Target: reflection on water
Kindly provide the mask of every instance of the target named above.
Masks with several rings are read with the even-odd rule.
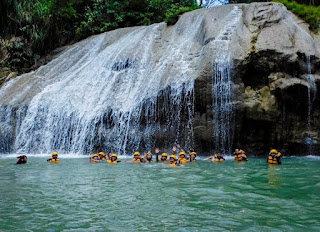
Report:
[[[277,170],[279,170],[279,165],[276,165],[268,164],[269,168],[268,173],[268,183],[272,188],[277,189],[281,189],[281,182],[283,181],[283,177],[282,179],[277,173]]]

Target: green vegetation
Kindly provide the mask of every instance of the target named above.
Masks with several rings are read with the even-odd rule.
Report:
[[[310,25],[310,29],[314,31],[317,31],[320,23],[320,6],[305,5],[303,4],[297,3],[296,1],[280,0],[274,0],[274,2],[278,2],[284,4],[287,8],[287,9],[291,11],[298,16],[304,20]]]
[[[123,27],[146,25],[158,22],[165,21],[169,24],[173,24],[177,21],[179,14],[199,8],[194,0],[123,0],[119,1],[109,0],[1,0],[0,5],[1,12],[0,17],[0,67],[9,67],[20,72],[28,71],[28,68],[37,63],[40,57],[60,46],[75,42],[91,35]]]

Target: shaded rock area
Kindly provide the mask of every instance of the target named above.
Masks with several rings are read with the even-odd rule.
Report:
[[[2,152],[15,151],[14,143],[17,130],[28,113],[28,105],[32,102],[33,108],[42,113],[42,117],[38,125],[32,125],[32,129],[40,131],[42,123],[48,127],[47,111],[59,119],[57,123],[66,120],[60,111],[73,108],[77,109],[68,116],[79,125],[79,135],[88,126],[80,121],[89,114],[79,101],[90,106],[94,104],[107,106],[105,114],[86,121],[93,124],[94,129],[84,137],[91,142],[81,151],[88,152],[107,149],[110,142],[109,135],[118,124],[135,125],[140,123],[141,128],[135,130],[125,139],[139,140],[139,146],[145,149],[156,146],[169,148],[173,142],[178,142],[187,147],[192,147],[202,154],[210,154],[215,150],[214,137],[213,87],[214,63],[221,51],[216,43],[217,37],[224,41],[224,36],[231,38],[228,49],[231,61],[233,115],[232,120],[232,146],[244,149],[250,155],[266,155],[270,148],[276,148],[286,155],[320,154],[320,90],[320,75],[319,70],[320,44],[316,36],[312,35],[305,24],[298,19],[281,4],[271,3],[255,3],[223,6],[210,9],[202,9],[184,14],[176,25],[169,27],[163,23],[150,26],[118,30],[89,38],[72,46],[50,63],[33,72],[19,77],[0,88],[0,103],[2,111],[13,118],[1,121],[0,128],[3,144]],[[82,76],[83,80],[78,86],[91,86],[89,93],[102,86],[101,95],[105,89],[115,92],[100,101],[85,102],[89,97],[80,91],[72,94],[72,86]],[[221,34],[228,21],[232,20],[232,12],[236,6],[241,10],[241,20],[232,25],[232,34]],[[98,63],[89,67],[100,74],[89,80],[85,79],[83,71],[94,62]],[[61,141],[73,147],[74,137],[68,137],[68,141],[64,138],[42,147],[46,151]],[[59,98],[54,97],[61,93],[66,98],[65,107],[50,108]],[[8,70],[3,70],[0,74],[0,79],[7,81],[16,75]],[[122,122],[117,122],[115,113],[121,107],[120,119],[128,112],[129,118]],[[183,89],[175,87],[194,80],[194,88]],[[105,73],[118,77],[114,82],[106,82]],[[136,96],[125,98],[131,94],[131,89],[140,88]],[[193,112],[192,129],[190,133],[190,108]],[[176,99],[172,101],[172,92],[179,90],[181,95],[173,95]],[[65,133],[71,134],[76,130],[69,124],[70,128]],[[139,35],[139,41],[127,42],[132,38]],[[137,81],[133,83],[127,78],[131,74]],[[47,101],[48,108],[40,104],[43,100]],[[78,119],[77,112],[86,116]],[[149,83],[154,74],[158,78]],[[119,41],[125,41],[125,45],[119,46]],[[123,87],[128,82],[132,83],[128,88]],[[109,100],[116,98],[118,105]],[[127,45],[123,53],[117,52]],[[114,48],[110,54],[108,47]],[[98,61],[91,58],[102,57]],[[2,57],[7,53],[1,50]],[[146,44],[139,44],[140,39]],[[146,79],[139,79],[144,74]],[[51,132],[45,131],[49,137]],[[174,105],[177,101],[181,106]],[[140,86],[134,86],[139,81]],[[31,133],[29,127],[26,133]],[[140,76],[134,74],[142,72]],[[4,129],[9,136],[5,136]],[[75,72],[79,77],[73,76]]]
[[[304,155],[309,154],[311,145],[312,153],[320,154],[319,133],[320,126],[319,113],[319,91],[311,92],[311,122],[308,126],[308,88],[313,88],[307,80],[308,75],[312,75],[316,82],[316,89],[319,89],[319,43],[303,23],[281,5],[270,3],[263,3],[243,6],[243,27],[233,38],[231,53],[233,57],[233,79],[234,83],[233,90],[233,97],[235,112],[233,147],[240,147],[246,150],[251,155],[265,155],[271,147],[276,148],[289,155]],[[208,152],[212,149],[211,143],[213,131],[212,118],[212,108],[208,106],[213,101],[210,95],[212,80],[209,67],[196,81],[196,103],[195,130],[196,144],[200,144],[201,148],[205,147]],[[311,73],[308,73],[308,65],[307,56],[310,56]],[[200,94],[205,93],[207,97],[203,98]],[[237,43],[241,44],[241,48],[237,48]]]

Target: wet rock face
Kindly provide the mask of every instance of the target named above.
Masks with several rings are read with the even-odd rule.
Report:
[[[243,26],[232,39],[233,77],[233,101],[235,112],[233,147],[240,147],[246,150],[250,155],[265,155],[272,146],[289,155],[303,155],[311,153],[320,154],[320,139],[319,135],[320,123],[319,117],[320,112],[319,107],[319,86],[320,82],[318,78],[319,70],[319,43],[302,23],[302,22],[289,12],[281,5],[270,3],[261,3],[242,6],[243,14]],[[212,140],[212,109],[209,105],[212,100],[210,95],[211,87],[211,78],[209,72],[205,72],[196,80],[196,105],[195,126],[196,144],[205,151],[212,149],[208,142]],[[311,77],[315,80],[315,87],[307,80]],[[308,114],[310,110],[309,123]],[[309,62],[306,56],[310,57]]]

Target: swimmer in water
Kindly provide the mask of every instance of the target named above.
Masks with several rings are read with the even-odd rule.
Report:
[[[16,164],[26,164],[27,162],[27,156],[26,155],[22,155],[17,157],[18,158],[18,162],[17,160]]]

